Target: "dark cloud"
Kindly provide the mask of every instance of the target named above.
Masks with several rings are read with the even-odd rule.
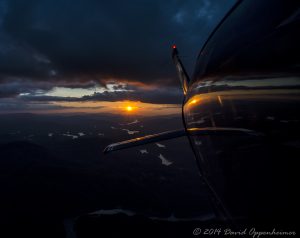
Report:
[[[30,80],[24,80],[13,78],[7,78],[6,80],[0,83],[0,98],[8,98],[15,97],[21,94],[39,94],[44,93],[50,90],[53,86],[52,84],[41,82],[34,82]]]
[[[18,97],[26,101],[37,102],[51,102],[55,101],[66,102],[73,102],[96,101],[112,101],[110,102],[127,100],[134,101],[140,101],[145,103],[164,104],[181,104],[183,99],[183,95],[180,89],[173,87],[167,87],[169,88],[156,89],[148,89],[136,88],[135,90],[109,91],[105,91],[101,93],[94,93],[93,95],[89,95],[81,97],[60,97],[56,96],[34,95],[25,95]]]
[[[33,100],[30,100],[30,96],[26,96],[28,97],[27,99],[25,95],[20,97],[8,99],[0,99],[0,113],[19,112],[31,112],[52,111],[63,111],[66,109],[71,109],[82,110],[91,109],[96,110],[104,108],[103,106],[98,106],[90,107],[86,106],[80,107],[74,107],[70,106],[53,104],[52,101],[56,101],[56,98],[57,97],[52,97],[54,100],[43,98],[43,96],[37,96],[37,99],[31,98]],[[69,99],[66,97],[63,101],[67,101]],[[74,101],[78,101],[78,98],[74,98]],[[25,100],[23,99],[26,98]]]
[[[46,111],[53,110],[60,110],[72,108],[70,107],[56,105],[46,102],[30,102],[22,100],[19,98],[13,98],[11,99],[0,99],[0,113],[26,111],[43,111],[48,110]]]
[[[105,1],[92,0],[88,1],[80,0],[66,1],[56,0],[29,0],[25,1],[13,0],[0,0],[0,88],[0,97],[16,96],[20,93],[32,93],[33,89],[46,90],[54,86],[67,85],[71,87],[89,87],[98,83],[103,85],[109,79],[141,82],[145,84],[156,84],[180,87],[175,71],[170,58],[170,47],[173,43],[177,44],[190,72],[198,52],[209,33],[232,4],[234,1],[198,0],[180,1],[176,0],[164,1],[155,0]],[[103,100],[126,97],[121,92],[117,95],[105,94],[89,96]],[[8,78],[18,79],[18,83],[23,80],[27,86],[21,86],[15,90],[7,84]],[[137,100],[144,95],[142,91],[130,95]],[[34,82],[41,82],[47,85],[35,84]],[[153,96],[153,102],[159,102]],[[30,87],[28,81],[33,82]],[[5,84],[5,88],[1,86]]]
[[[181,104],[183,99],[183,96],[181,91],[180,90],[176,90],[176,88],[163,88],[165,89],[147,90],[137,90],[133,92],[121,91],[110,92],[98,93],[93,94],[95,95],[88,96],[84,96],[83,99],[86,100],[109,101],[119,101],[126,100],[137,101],[141,101],[146,103],[165,104]]]

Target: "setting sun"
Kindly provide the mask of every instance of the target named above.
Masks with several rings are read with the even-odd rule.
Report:
[[[136,113],[136,112],[139,107],[137,106],[137,102],[130,102],[130,104],[127,104],[128,102],[122,107],[125,112],[132,114],[132,113]]]
[[[111,113],[121,115],[119,114],[126,115],[141,115],[146,116],[161,115],[165,115],[176,114],[181,113],[181,105],[163,104],[157,104],[145,103],[137,101],[130,101],[120,101],[112,102],[106,101],[98,102],[100,101],[82,102],[53,102],[52,105],[60,107],[64,107],[63,113],[83,112],[88,113]],[[56,110],[46,111],[42,113],[58,113],[62,111],[60,108]]]
[[[131,110],[132,112],[133,108],[132,106],[128,106],[127,105],[126,110],[130,112]]]

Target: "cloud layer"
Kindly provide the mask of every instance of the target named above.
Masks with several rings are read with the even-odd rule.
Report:
[[[105,86],[108,81],[126,81],[139,82],[144,85],[166,86],[168,90],[156,91],[158,98],[142,87],[138,88],[134,92],[125,94],[124,92],[93,94],[82,100],[114,100],[129,97],[135,100],[143,100],[154,103],[161,103],[165,102],[176,103],[180,101],[175,96],[180,86],[170,58],[170,46],[176,42],[186,63],[190,72],[198,52],[209,33],[232,4],[233,1],[222,1],[196,0],[182,1],[172,0],[168,1],[150,0],[111,1],[81,0],[66,1],[52,0],[30,0],[26,1],[10,0],[0,0],[0,98],[17,97],[21,94],[30,94],[47,92],[54,87],[68,87],[89,88],[96,85]]]

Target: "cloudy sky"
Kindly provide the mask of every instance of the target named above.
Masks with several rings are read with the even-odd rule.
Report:
[[[143,114],[152,113],[162,114],[176,113],[182,100],[182,92],[171,59],[171,45],[176,44],[187,67],[191,74],[196,57],[202,45],[215,26],[233,4],[235,0],[169,0],[165,1],[157,0],[104,1],[96,0],[0,0],[0,113],[15,112],[38,112],[42,113],[61,112],[107,112],[118,113],[129,106]]]

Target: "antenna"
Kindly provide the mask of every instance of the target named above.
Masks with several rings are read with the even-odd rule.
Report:
[[[182,63],[182,62],[179,57],[179,53],[176,45],[174,44],[172,47],[172,58],[174,63],[176,67],[177,73],[179,77],[182,87],[184,94],[185,96],[186,94],[188,89],[188,85],[190,81],[190,79]]]

